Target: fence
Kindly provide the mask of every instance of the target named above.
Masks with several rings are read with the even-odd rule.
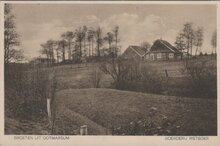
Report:
[[[183,72],[180,70],[170,70],[164,69],[166,70],[160,70],[158,71],[160,75],[161,73],[162,76],[169,77],[174,77],[172,78],[179,77],[186,77],[187,75]]]

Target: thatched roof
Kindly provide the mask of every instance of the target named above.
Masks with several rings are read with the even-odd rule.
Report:
[[[147,49],[139,46],[135,46],[132,45],[127,48],[130,48],[140,56],[142,56],[146,54],[147,50]]]
[[[178,49],[173,46],[168,42],[164,40],[160,39],[159,39],[155,41],[150,50],[150,52],[170,52],[177,53],[181,53]]]

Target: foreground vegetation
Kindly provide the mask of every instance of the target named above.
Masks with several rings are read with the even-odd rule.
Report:
[[[216,93],[217,88],[216,77],[216,67],[215,60],[211,60],[202,59],[201,61],[189,62],[187,66],[182,62],[162,62],[142,63],[122,61],[117,60],[112,64],[111,59],[107,62],[56,66],[49,68],[31,68],[28,66],[15,64],[11,66],[11,69],[6,69],[5,78],[5,98],[6,134],[13,134],[15,133],[26,134],[34,132],[40,134],[79,134],[79,126],[86,124],[89,128],[89,134],[93,134],[134,135],[180,135],[184,134],[189,135],[216,135]],[[54,98],[53,121],[52,125],[48,122],[46,107],[46,99],[49,95]],[[164,73],[164,69],[170,70],[171,68],[180,71],[183,76],[177,77],[171,74],[167,77]],[[111,72],[113,66],[120,66],[120,72]],[[126,91],[111,90],[106,88],[114,88]],[[197,123],[195,128],[192,129],[193,123]],[[55,74],[55,78],[50,78],[51,74]],[[54,87],[48,91],[48,85]],[[131,92],[129,91],[143,92],[147,94]],[[187,95],[195,98],[186,98]],[[173,98],[167,95],[175,95]],[[123,71],[127,74],[122,76]],[[201,92],[201,88],[206,92]],[[20,127],[26,125],[24,129]],[[99,90],[94,88],[103,88]],[[190,117],[194,117],[193,121]],[[156,94],[163,94],[163,96]]]
[[[108,89],[66,89],[68,90],[63,90],[57,93],[56,99],[57,103],[56,107],[58,108],[57,119],[55,124],[57,128],[54,134],[74,134],[74,129],[77,135],[77,130],[80,125],[88,124],[89,134],[107,134],[142,135],[151,135],[155,134],[160,135],[216,135],[217,130],[217,117],[216,119],[217,105],[216,100],[210,99],[202,99],[168,96],[164,96],[152,94],[146,94],[133,92]],[[143,134],[141,130],[138,130],[138,126],[134,129],[136,132],[129,131],[128,126],[133,126],[139,123],[142,130],[150,130]],[[143,127],[145,122],[149,124],[149,121],[153,121],[151,127],[145,128]],[[154,127],[164,131],[153,130]],[[82,118],[75,118],[80,114]],[[64,131],[62,127],[68,127]],[[95,126],[91,121],[96,122]],[[96,128],[98,123],[99,128]],[[167,128],[165,125],[167,121]]]

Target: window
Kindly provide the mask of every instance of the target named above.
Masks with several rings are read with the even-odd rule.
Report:
[[[169,58],[174,58],[174,54],[173,53],[169,53]]]
[[[149,54],[148,54],[144,57],[147,59],[149,59]]]
[[[151,60],[155,60],[154,54],[153,53],[151,54],[150,55]]]
[[[157,53],[157,58],[160,59],[162,58],[162,53]]]

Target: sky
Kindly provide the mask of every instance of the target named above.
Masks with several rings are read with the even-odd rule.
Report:
[[[169,41],[173,46],[176,37],[183,27],[183,24],[187,22],[192,22],[195,29],[198,27],[203,27],[204,31],[204,41],[201,50],[204,52],[210,53],[212,49],[210,42],[213,33],[216,29],[217,18],[216,14],[217,9],[217,5],[210,5],[206,4],[202,5],[176,4],[121,4],[12,4],[14,16],[16,17],[15,21],[17,30],[20,35],[21,44],[20,48],[24,50],[24,53],[27,58],[31,58],[40,56],[40,52],[41,46],[39,45],[50,39],[59,40],[62,33],[68,31],[73,31],[79,27],[84,25],[95,28],[99,26],[103,29],[103,35],[112,30],[117,24],[119,27],[119,36],[120,40],[119,44],[121,47],[122,52],[130,45],[140,45],[141,43],[146,41],[152,44],[157,39],[161,39]]]

